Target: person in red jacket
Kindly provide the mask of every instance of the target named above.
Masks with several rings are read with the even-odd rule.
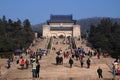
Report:
[[[98,59],[100,59],[100,53],[98,53],[97,57],[98,55]]]
[[[25,64],[24,58],[23,60],[22,58],[21,65],[21,69],[23,69]]]

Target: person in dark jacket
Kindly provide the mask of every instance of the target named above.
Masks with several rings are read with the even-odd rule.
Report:
[[[99,67],[97,70],[98,76],[99,78],[103,78],[102,73],[102,69]]]
[[[91,62],[89,58],[88,58],[86,62],[87,64],[87,68],[90,68],[90,62]]]
[[[57,56],[56,59],[56,65],[60,64],[59,63],[59,56]]]
[[[26,66],[26,69],[28,69],[29,61],[27,58],[25,62]]]
[[[11,61],[10,57],[7,61],[7,66],[8,64],[7,68],[9,69],[11,66]]]
[[[84,58],[80,59],[81,69],[83,67],[84,61],[83,63],[83,59]]]
[[[63,65],[63,59],[62,55],[59,59],[61,65],[62,63]]]
[[[72,68],[73,61],[71,57],[69,60],[70,68]]]
[[[40,63],[38,62],[37,61],[36,72],[36,78],[39,78],[40,67]]]

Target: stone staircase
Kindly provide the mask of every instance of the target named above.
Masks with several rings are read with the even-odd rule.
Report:
[[[50,39],[46,38],[44,39],[38,39],[34,46],[30,46],[31,49],[35,51],[37,51],[37,49],[44,48],[46,48],[48,44],[49,40]]]
[[[56,63],[55,59],[57,55],[56,53],[60,48],[64,51],[67,47],[68,50],[69,44],[62,44],[63,40],[64,39],[55,39],[54,38],[52,47],[55,47],[57,51],[53,50],[49,51],[51,52],[46,56],[42,56],[42,59],[40,61],[41,68],[40,73],[40,78],[32,79],[32,71],[31,73],[32,69],[30,65],[28,69],[21,70],[17,68],[19,67],[16,66],[20,66],[19,65],[15,65],[16,67],[6,75],[3,80],[99,80],[97,75],[96,71],[99,66],[104,70],[103,73],[103,77],[107,79],[100,79],[103,80],[111,80],[108,78],[112,78],[112,73],[111,75],[109,67],[106,64],[105,60],[108,61],[110,60],[104,59],[98,60],[97,57],[92,57],[91,60],[91,65],[90,69],[87,69],[86,61],[88,57],[87,55],[84,59],[84,65],[82,69],[80,66],[80,61],[75,59],[73,59],[74,63],[72,68],[69,67],[69,62],[68,64],[69,58],[64,58],[63,63],[63,65],[56,65]],[[32,48],[30,49],[37,50],[37,48],[42,48],[45,43],[46,41],[47,43],[47,40],[43,40],[39,42],[36,45],[31,47]],[[77,44],[78,45],[80,45],[86,48],[88,46],[85,46],[78,41]],[[25,57],[24,58],[30,57],[28,56],[22,55]],[[56,45],[57,40],[59,43]],[[61,56],[63,56],[62,54]]]
[[[65,51],[65,49],[68,49],[70,45],[66,43],[66,40],[64,45],[63,43],[64,39],[53,39],[52,43],[53,41],[52,46],[53,47],[55,47],[57,51],[61,49],[61,50]],[[55,43],[59,42],[58,43],[58,44]]]
[[[95,51],[91,48],[91,47],[86,44],[88,44],[86,40],[85,39],[79,40],[76,38],[75,37],[75,42],[77,47],[82,47],[87,54],[89,51],[89,50],[93,52]]]

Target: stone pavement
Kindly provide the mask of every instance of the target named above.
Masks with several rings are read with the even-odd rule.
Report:
[[[105,63],[97,63],[95,64],[92,60],[92,63],[90,69],[87,69],[86,66],[86,62],[83,68],[80,67],[80,64],[78,60],[77,62],[74,58],[74,64],[72,68],[69,68],[68,59],[64,59],[64,64],[62,65],[55,65],[55,56],[52,56],[52,54],[47,55],[49,56],[44,56],[40,62],[41,66],[40,77],[39,79],[34,79],[37,80],[80,80],[78,79],[83,80],[97,80],[98,78],[97,79],[97,75],[96,71],[99,66],[103,69],[103,77],[106,78],[112,78],[111,70],[109,68]],[[8,75],[3,79],[6,80],[32,80],[32,77],[31,66],[29,66],[29,69],[27,69],[21,70],[16,68],[15,70],[10,71],[10,73],[8,73]],[[98,58],[93,57],[96,59]],[[86,57],[85,59],[87,59]],[[102,58],[101,60],[103,60]],[[53,59],[50,59],[51,58]]]
[[[7,75],[6,74],[2,80],[99,80],[97,74],[96,70],[97,70],[98,67],[101,67],[103,70],[103,77],[105,78],[100,80],[111,80],[112,76],[113,78],[111,70],[109,66],[111,65],[111,62],[115,59],[109,58],[101,58],[99,61],[96,56],[91,58],[91,65],[90,69],[87,69],[86,60],[88,58],[87,55],[84,59],[84,67],[82,68],[81,69],[79,60],[73,59],[74,61],[73,67],[71,68],[70,68],[68,63],[69,59],[70,58],[65,58],[63,64],[64,65],[56,65],[55,62],[55,58],[57,55],[56,56],[56,51],[52,50],[51,50],[49,54],[47,56],[43,56],[42,59],[43,60],[40,60],[41,69],[40,72],[40,78],[32,79],[32,71],[31,73],[32,69],[30,65],[28,69],[21,70],[19,69],[19,65],[14,64],[12,68]],[[38,44],[32,48],[36,50],[38,47],[39,49],[42,44],[43,43]],[[22,58],[26,58],[30,56],[28,56],[23,55],[25,56]],[[66,46],[62,47],[63,48]]]
[[[86,63],[85,63],[83,68],[80,67],[80,64],[78,60],[77,62],[74,58],[74,64],[72,68],[69,68],[68,59],[64,59],[64,61],[63,65],[55,65],[55,55],[56,54],[52,53],[47,56],[43,56],[42,60],[40,60],[41,67],[40,74],[40,78],[38,79],[34,79],[37,80],[98,80],[98,77],[96,71],[99,66],[103,69],[103,77],[106,78],[112,78],[112,76],[110,68],[106,64],[105,62],[100,62],[102,61],[106,60],[103,58],[102,57],[101,61],[98,60],[98,63],[97,60],[97,59],[98,58],[94,57],[90,60],[92,60],[92,62],[90,69],[87,69],[86,67]],[[33,80],[32,77],[31,66],[29,66],[29,69],[27,69],[21,70],[16,67],[17,68],[9,72],[7,76],[3,79],[6,80]],[[97,64],[96,62],[95,64],[93,60],[96,60]],[[106,59],[110,60],[107,58],[105,59],[108,60]],[[85,59],[87,59],[86,57]]]

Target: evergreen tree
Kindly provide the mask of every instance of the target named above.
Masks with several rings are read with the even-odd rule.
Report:
[[[96,28],[93,24],[92,26],[91,24],[90,33],[89,41],[93,44],[94,48],[102,48],[100,49],[104,52],[107,52],[111,54],[113,56],[115,56],[120,55],[119,53],[120,49],[120,25],[116,23],[114,24],[112,24],[111,20],[109,18],[101,20],[101,22]]]
[[[2,19],[0,19],[0,53],[2,53],[4,55],[8,55],[7,53],[11,53],[9,55],[12,55],[16,49],[21,48],[21,49],[23,48],[25,49],[29,47],[32,42],[34,38],[34,34],[30,26],[30,23],[28,19],[27,19],[23,22],[23,26],[22,27],[22,23],[20,19],[19,19],[16,21],[14,21],[10,19],[9,18],[7,22],[5,15],[4,17],[3,15]]]
[[[32,31],[30,22],[27,18],[25,21],[24,19],[23,25],[25,30],[28,31],[30,30],[31,32],[31,29]]]

